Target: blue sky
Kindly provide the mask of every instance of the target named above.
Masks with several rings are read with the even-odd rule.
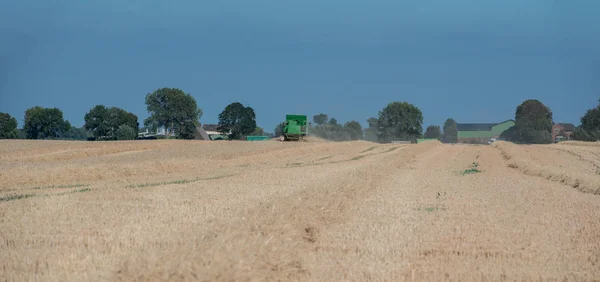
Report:
[[[237,101],[255,108],[258,124],[269,132],[289,113],[313,115],[322,112],[341,121],[358,120],[365,127],[367,117],[374,117],[390,101],[408,101],[423,110],[425,127],[430,124],[441,125],[449,116],[460,122],[497,122],[512,118],[517,105],[527,99],[539,99],[553,110],[555,122],[578,123],[585,110],[596,106],[600,94],[600,1],[567,0],[421,1],[357,1],[351,0],[309,1],[160,1],[156,0],[94,1],[0,0],[0,112],[7,112],[17,118],[21,127],[25,110],[34,106],[59,107],[74,126],[82,126],[84,114],[97,104],[121,107],[138,115],[141,124],[148,115],[144,103],[145,95],[160,87],[177,87],[193,95],[204,112],[201,123],[216,123],[220,112],[230,103]]]

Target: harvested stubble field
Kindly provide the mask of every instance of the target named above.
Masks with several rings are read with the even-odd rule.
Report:
[[[147,141],[123,142],[1,141],[0,149],[0,277],[9,281],[157,281],[202,280],[206,281],[289,280],[311,281],[420,280],[600,280],[600,147],[579,143],[527,146],[498,142],[491,146],[451,145],[429,142],[416,145],[380,144],[365,142],[304,142],[300,143],[260,142]]]

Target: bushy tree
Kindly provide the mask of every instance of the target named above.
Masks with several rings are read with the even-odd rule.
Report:
[[[581,118],[581,124],[582,128],[589,131],[600,130],[600,106],[597,107],[586,111],[585,115]]]
[[[442,141],[445,143],[457,143],[458,138],[457,135],[458,130],[457,129],[457,124],[452,118],[448,118],[445,122],[443,126],[443,136]]]
[[[29,109],[25,111],[24,128],[27,139],[50,139],[59,138],[71,127],[70,123],[64,121],[62,110],[55,108],[45,108],[38,106]]]
[[[84,118],[85,122],[84,126],[96,139],[113,140],[121,140],[117,135],[117,131],[122,125],[126,125],[131,129],[136,132],[136,138],[139,127],[138,117],[134,114],[126,111],[120,108],[114,107],[108,108],[103,105],[97,105],[86,114]]]
[[[424,135],[424,138],[433,139],[438,139],[438,140],[442,138],[442,135],[441,130],[439,126],[431,125],[429,126],[428,126]]]
[[[109,134],[111,126],[108,123],[108,113],[109,109],[103,105],[97,105],[88,112],[84,117],[85,125],[84,123],[84,128],[90,132],[95,138],[99,138],[111,135],[113,134]]]
[[[376,142],[378,139],[378,129],[377,131],[378,122],[377,118],[372,117],[372,118],[367,119],[368,127],[365,131],[365,135],[364,139],[368,141]]]
[[[69,130],[68,130],[63,134],[62,138],[66,139],[75,140],[86,140],[88,136],[87,137],[87,132],[85,128],[84,127],[78,128],[74,126],[71,126]]]
[[[538,100],[532,99],[525,101],[517,107],[515,114],[515,130],[517,135],[515,139],[522,143],[535,144],[545,144],[552,143],[552,136],[551,132],[553,123],[552,113],[551,110]]]
[[[173,133],[179,138],[191,139],[194,136],[190,134],[190,129],[199,125],[199,121],[202,114],[202,109],[198,108],[196,101],[190,94],[186,94],[181,90],[177,88],[160,88],[153,92],[146,95],[146,100],[147,110],[151,115],[144,121],[144,125],[152,130],[162,127],[166,129],[167,135]]]
[[[256,128],[251,134],[251,135],[256,136],[264,136],[265,134],[264,129],[260,127],[256,127]]]
[[[384,109],[379,112],[378,127],[378,138],[380,141],[405,140],[410,140],[421,137],[423,118],[421,110],[417,107],[406,102],[390,102]]]
[[[600,140],[600,99],[599,101],[599,105],[595,108],[587,110],[585,114],[581,118],[581,125],[574,130],[572,137],[574,140],[585,141],[595,141]]]
[[[200,125],[199,121],[187,121],[175,127],[177,132],[176,139],[187,139],[185,140],[195,139],[198,129],[201,125]]]
[[[116,131],[116,139],[119,140],[133,140],[137,139],[138,131],[133,128],[130,126],[126,124],[121,124]]]
[[[22,139],[27,139],[27,135],[25,130],[22,127],[21,129],[17,129],[18,133],[17,135],[17,139],[19,139],[24,140]]]
[[[227,106],[219,115],[218,131],[227,136],[228,134],[229,140],[240,139],[256,130],[256,118],[254,110],[250,107],[246,107],[237,101]]]
[[[517,128],[514,126],[513,126],[501,133],[499,137],[507,141],[518,143],[520,139],[519,135],[517,132]]]
[[[574,129],[574,130],[571,136],[572,140],[583,141],[589,141],[591,142],[600,140],[600,130],[587,130],[582,127],[583,126],[579,126]]]
[[[321,114],[314,115],[313,118],[313,122],[318,125],[322,125],[326,123],[328,119],[328,115],[327,114],[319,113]]]
[[[337,119],[333,118],[331,118],[328,123],[330,125],[338,125]]]
[[[350,138],[350,140],[359,140],[363,138],[363,132],[362,127],[359,122],[353,120],[345,123],[344,126],[345,131],[347,132]]]
[[[7,113],[0,113],[0,139],[16,139],[18,136],[17,124],[17,120],[9,114]]]

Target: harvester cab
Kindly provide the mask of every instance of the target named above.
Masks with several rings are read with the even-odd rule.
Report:
[[[286,120],[283,128],[283,132],[281,138],[280,136],[280,141],[304,141],[304,138],[307,134],[307,115],[286,115]]]

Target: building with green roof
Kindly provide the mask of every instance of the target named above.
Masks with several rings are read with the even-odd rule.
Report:
[[[493,138],[498,139],[502,133],[516,125],[515,124],[515,121],[511,119],[498,123],[457,123],[457,141],[460,143],[487,143]]]

